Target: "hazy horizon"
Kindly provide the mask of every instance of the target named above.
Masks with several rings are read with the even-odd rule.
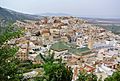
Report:
[[[29,14],[40,14],[38,15],[45,13],[58,13],[69,14],[73,16],[85,17],[96,18],[120,18],[120,12],[119,7],[120,7],[119,3],[120,5],[120,0],[28,0],[30,1],[26,0],[0,0],[0,6],[4,8],[10,9],[15,11],[24,13]]]

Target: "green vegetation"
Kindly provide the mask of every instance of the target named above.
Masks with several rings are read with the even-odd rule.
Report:
[[[54,53],[52,53],[51,55],[50,50],[47,55],[45,55],[39,54],[41,58],[43,61],[43,63],[51,62],[52,64],[55,60],[54,57]]]
[[[104,26],[102,27],[108,30],[111,31],[116,34],[120,34],[120,26],[118,26],[113,24],[109,26]]]
[[[49,81],[71,81],[72,79],[72,70],[68,68],[66,68],[64,64],[60,63],[53,63],[47,62],[49,63],[45,63],[43,66],[45,72],[45,76],[46,74],[47,76],[46,80]]]
[[[19,70],[18,68],[19,68],[18,64],[20,63],[15,57],[15,55],[18,50],[18,48],[16,47],[10,47],[9,45],[5,44],[6,41],[11,39],[12,38],[18,37],[20,34],[23,34],[19,31],[13,32],[9,30],[10,31],[6,30],[7,32],[4,33],[0,35],[0,62],[1,60],[0,65],[0,80],[3,81],[20,81],[21,77],[22,79],[22,74]]]
[[[72,79],[72,72],[71,68],[66,67],[64,63],[62,63],[62,59],[54,59],[54,53],[50,54],[50,51],[47,56],[43,56],[41,53],[40,55],[43,61],[43,65],[42,65],[44,70],[44,74],[40,77],[34,78],[35,81],[71,81]]]
[[[3,22],[11,21],[15,22],[17,20],[38,20],[38,16],[34,15],[24,14],[10,10],[3,8],[0,7],[0,18],[1,20],[0,21],[5,21]]]
[[[13,28],[13,22],[11,21],[6,22],[5,25],[1,20],[0,23],[0,34],[5,33],[3,32],[8,32],[6,31],[11,29],[13,31],[11,28]]]
[[[13,24],[9,24],[9,28],[8,26],[7,29],[1,34],[0,35],[0,45],[1,45],[7,41],[13,38],[16,38],[21,36],[22,35],[22,31],[20,29],[16,29],[11,25]]]
[[[120,26],[119,26],[115,24],[107,25],[103,25],[99,24],[96,26],[100,26],[107,30],[111,31],[116,34],[120,34]]]
[[[89,74],[85,72],[79,72],[79,75],[77,81],[97,81],[97,76],[92,73]]]
[[[19,30],[15,32],[6,32],[1,35],[0,36],[0,44],[1,46],[4,42],[9,40],[13,38],[20,37],[21,33],[22,34],[20,30]]]
[[[105,81],[120,81],[120,71],[116,71],[118,72],[114,72],[113,75],[106,78]]]

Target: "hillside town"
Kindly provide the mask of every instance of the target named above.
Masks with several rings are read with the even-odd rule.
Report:
[[[113,33],[101,27],[88,23],[88,21],[75,17],[70,16],[64,17],[57,17],[55,16],[51,17],[45,17],[39,20],[35,21],[31,20],[17,21],[17,22],[13,24],[19,27],[25,32],[23,36],[19,38],[11,39],[13,40],[8,41],[8,44],[12,46],[16,45],[19,47],[19,51],[17,53],[16,57],[20,60],[24,61],[27,60],[31,60],[33,64],[40,64],[43,62],[42,61],[39,54],[45,55],[50,51],[51,53],[55,53],[55,58],[62,58],[64,63],[66,63],[69,68],[70,66],[73,70],[73,76],[72,81],[76,81],[77,80],[79,71],[85,70],[88,73],[94,73],[99,78],[103,77],[102,78],[103,81],[107,77],[112,75],[116,70],[119,66],[120,60],[120,36]],[[25,76],[29,75],[34,77],[34,76],[38,74],[38,72],[37,71],[33,71],[29,73],[25,73],[24,76]]]

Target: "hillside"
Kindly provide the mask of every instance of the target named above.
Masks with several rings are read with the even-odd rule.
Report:
[[[7,27],[8,29],[8,25],[11,23],[13,23],[17,20],[23,21],[24,20],[39,20],[39,19],[43,17],[41,16],[33,15],[25,14],[14,11],[0,7],[0,34],[6,30]]]
[[[37,20],[41,17],[40,16],[34,15],[25,14],[17,12],[7,9],[0,7],[0,21],[3,22],[10,21],[23,20]]]

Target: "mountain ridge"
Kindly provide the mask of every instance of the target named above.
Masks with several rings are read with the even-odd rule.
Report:
[[[44,16],[70,16],[70,14],[64,13],[52,13],[48,12],[46,13],[42,13],[39,15]]]
[[[41,18],[41,16],[35,15],[31,15],[18,12],[4,8],[0,7],[0,21],[10,21],[23,20],[37,20]]]

